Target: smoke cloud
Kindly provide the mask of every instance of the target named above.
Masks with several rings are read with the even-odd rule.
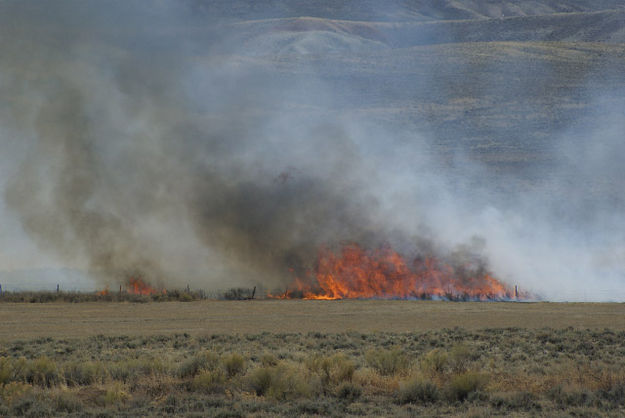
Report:
[[[405,254],[433,253],[458,264],[472,260],[489,267],[497,277],[549,299],[609,300],[625,297],[625,232],[623,191],[624,120],[617,94],[597,94],[591,79],[579,95],[591,97],[593,116],[564,123],[552,132],[541,152],[520,168],[506,169],[477,157],[474,148],[449,143],[448,137],[463,138],[467,124],[491,124],[488,115],[467,118],[464,127],[451,124],[443,138],[435,122],[425,123],[422,115],[399,123],[397,114],[385,113],[385,98],[408,94],[361,64],[377,58],[369,55],[391,48],[380,28],[328,27],[321,19],[247,22],[201,14],[195,4],[164,1],[147,10],[136,3],[65,2],[33,8],[21,4],[3,5],[7,22],[0,61],[0,92],[5,99],[0,111],[5,214],[15,218],[40,251],[56,256],[61,263],[86,269],[104,285],[138,273],[157,285],[214,288],[261,284],[270,289],[281,286],[312,267],[319,248],[353,241],[368,248],[388,244]],[[423,63],[406,83],[413,86],[412,94],[450,100],[450,85],[437,75],[436,63]],[[488,86],[488,97],[527,94],[526,107],[534,95],[517,85],[507,90]],[[471,59],[459,59],[450,72],[474,72]],[[510,68],[493,61],[482,74],[506,72]],[[505,146],[494,151],[506,155]]]

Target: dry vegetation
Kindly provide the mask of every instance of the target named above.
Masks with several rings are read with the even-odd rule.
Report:
[[[622,416],[625,410],[625,332],[606,330],[545,329],[531,330],[515,328],[472,331],[457,328],[423,332],[401,333],[307,333],[192,336],[188,334],[144,337],[119,336],[115,337],[98,336],[74,339],[45,338],[0,344],[0,415],[50,416],[54,415],[95,416],[178,415],[182,416],[369,415],[405,416],[410,415],[546,415]]]
[[[0,310],[4,323],[0,331],[0,416],[126,416],[149,415],[204,416],[349,416],[470,415],[565,416],[622,416],[625,410],[625,304],[469,303],[418,301],[265,301],[210,301],[151,303],[2,303]]]
[[[521,327],[526,328],[565,327],[625,330],[625,304],[561,303],[494,303],[381,300],[308,301],[296,300],[224,301],[204,300],[187,303],[177,302],[147,303],[0,303],[0,341],[13,341],[17,339],[51,337],[76,338],[100,335],[116,336],[120,335],[143,336],[186,332],[195,336],[210,334],[254,334],[262,332],[281,333],[315,332],[336,333],[348,330],[367,333],[380,331],[409,332],[459,327],[469,329]]]

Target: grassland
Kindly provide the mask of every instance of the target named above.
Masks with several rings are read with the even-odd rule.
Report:
[[[53,337],[76,338],[101,335],[113,336],[118,335],[141,336],[176,333],[187,333],[192,335],[227,334],[284,333],[314,332],[329,333],[343,332],[347,330],[366,333],[383,331],[394,332],[410,332],[459,327],[470,329],[520,327],[533,329],[546,327],[555,328],[602,329],[625,330],[625,304],[561,303],[464,303],[422,301],[345,300],[341,301],[264,300],[254,301],[205,301],[192,302],[132,303],[90,303],[0,304],[0,341],[12,341],[16,339]]]
[[[208,301],[148,303],[0,303],[0,416],[126,416],[149,415],[205,416],[351,416],[469,415],[566,416],[621,416],[625,411],[625,304],[481,303],[465,303],[416,301]]]
[[[417,321],[411,332],[389,332],[399,328],[390,320],[382,332],[334,331],[335,324],[356,324],[351,320],[336,320],[338,309],[348,316],[374,311],[369,302],[335,303],[301,302],[293,321],[301,323],[300,332],[246,332],[221,325],[203,332],[180,322],[178,329],[163,327],[160,335],[144,335],[156,329],[144,320],[147,306],[170,313],[182,307],[181,316],[206,304],[194,302],[190,304],[128,305],[144,315],[143,319],[126,318],[139,326],[116,328],[118,335],[77,336],[47,323],[47,337],[37,338],[15,335],[0,344],[0,415],[49,416],[126,416],[149,415],[208,416],[360,416],[364,415],[395,416],[425,415],[478,416],[506,415],[527,416],[622,416],[625,410],[625,331],[609,329],[542,328],[534,329],[517,327],[474,330],[463,328],[422,329]],[[296,312],[292,302],[245,303],[216,303],[224,315],[233,312],[228,324],[247,323],[257,317],[268,323],[265,329],[279,330],[284,322],[278,306],[283,305]],[[424,312],[434,313],[440,304],[450,309],[457,325],[474,325],[467,313],[484,308],[498,325],[495,306],[519,307],[517,324],[528,320],[521,310],[549,312],[544,306],[515,304],[415,303]],[[120,308],[119,304],[65,305],[66,309],[77,307],[89,318],[102,306]],[[370,329],[371,313],[361,316],[361,329]],[[50,304],[27,306],[37,312],[40,307],[61,308]],[[109,323],[91,322],[105,333]],[[440,327],[454,322],[449,316],[441,318]],[[616,325],[620,326],[604,317],[604,326]],[[305,320],[314,310],[318,319]],[[79,325],[82,335],[93,334]],[[567,309],[561,309],[558,317],[567,316]],[[21,321],[28,329],[32,318]],[[428,319],[430,328],[435,327],[433,316]],[[320,320],[330,317],[334,320],[325,324]],[[568,313],[579,312],[573,305]],[[408,305],[396,302],[397,309]],[[600,310],[599,306],[591,306],[590,311]],[[391,304],[379,302],[387,310]],[[388,316],[377,321],[381,326]]]

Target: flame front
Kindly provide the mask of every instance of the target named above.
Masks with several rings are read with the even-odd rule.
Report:
[[[127,283],[126,288],[127,293],[137,295],[152,295],[161,293],[166,294],[166,289],[159,290],[152,287],[139,278],[134,278],[129,278]]]
[[[328,300],[356,298],[411,299],[427,299],[432,298],[478,300],[506,300],[520,297],[482,269],[456,268],[433,257],[416,258],[410,264],[398,253],[387,247],[367,252],[355,243],[343,247],[338,255],[327,249],[322,249],[319,253],[314,279],[309,280],[295,279],[284,294],[270,297],[283,298],[296,298]]]

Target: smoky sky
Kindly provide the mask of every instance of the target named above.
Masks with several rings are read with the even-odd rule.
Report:
[[[7,22],[0,61],[1,145],[12,157],[5,157],[4,204],[39,250],[71,265],[79,265],[103,283],[115,283],[137,273],[160,285],[179,286],[186,284],[208,288],[258,284],[280,287],[312,266],[319,248],[354,242],[369,248],[389,244],[408,256],[430,251],[446,259],[473,253],[507,284],[518,284],[548,299],[609,299],[625,292],[623,231],[623,115],[618,93],[596,87],[591,77],[581,79],[579,93],[590,111],[579,120],[565,120],[548,134],[539,157],[514,172],[478,159],[474,148],[444,142],[438,131],[461,142],[465,131],[497,133],[491,114],[473,116],[457,126],[418,119],[402,124],[388,114],[388,98],[409,95],[397,85],[410,86],[410,94],[431,97],[432,103],[451,102],[456,90],[437,75],[437,62],[426,62],[402,84],[366,69],[375,52],[395,48],[384,35],[325,28],[318,21],[303,21],[310,30],[283,32],[273,28],[285,23],[263,22],[263,36],[256,36],[257,26],[205,12],[195,3],[162,1],[146,7],[138,3],[63,2],[49,5],[3,5]],[[521,84],[488,85],[488,75],[509,72],[507,63],[487,62],[479,84],[466,87],[491,97],[521,96],[517,109],[531,106],[535,92]],[[472,60],[458,58],[456,72],[476,72]],[[553,69],[532,63],[525,70],[546,75]],[[500,142],[502,156],[515,144]],[[517,141],[523,141],[523,129],[516,129]],[[530,117],[518,126],[532,128]]]

